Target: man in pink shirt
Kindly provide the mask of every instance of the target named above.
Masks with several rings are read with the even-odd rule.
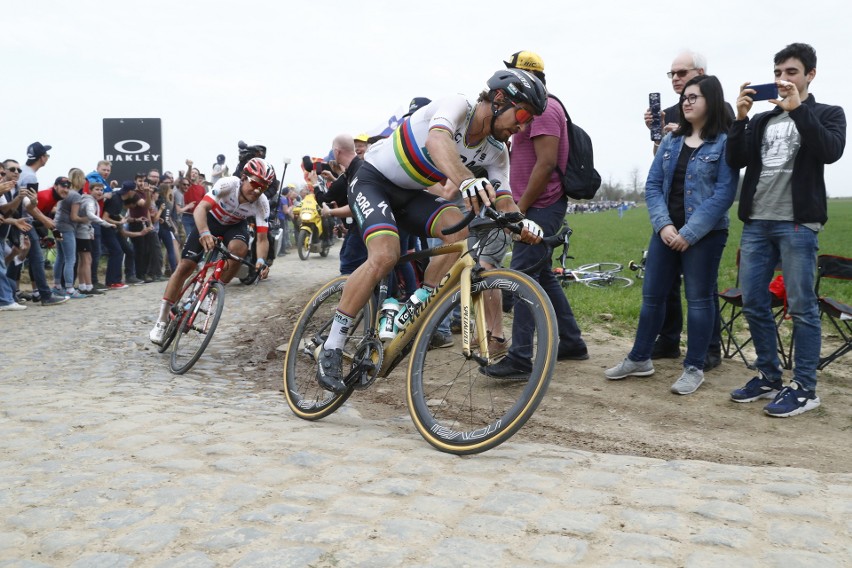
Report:
[[[522,213],[542,227],[543,233],[549,235],[557,233],[562,226],[567,208],[567,199],[564,194],[556,167],[567,163],[569,148],[566,117],[560,104],[549,96],[550,102],[542,115],[535,117],[529,127],[513,135],[510,158],[510,181],[513,197]],[[559,336],[558,360],[588,360],[588,350],[564,292],[548,265],[532,276],[538,280],[553,304],[557,317]],[[531,354],[529,347],[532,330],[532,321],[521,321],[516,318],[513,323],[511,348],[505,358],[483,369],[487,375],[499,378],[526,378],[529,374],[529,362]],[[532,245],[516,242],[513,246],[511,269],[523,270],[536,264],[546,252],[544,244]],[[505,63],[508,68],[524,70],[534,74],[545,83],[544,65],[540,56],[527,50],[516,53]]]

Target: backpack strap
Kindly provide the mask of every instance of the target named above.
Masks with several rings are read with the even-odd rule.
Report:
[[[556,101],[562,109],[566,120],[566,132],[568,137],[569,147],[569,160],[570,158],[571,144],[572,142],[570,134],[571,134],[571,128],[572,122],[567,110],[561,100],[553,94],[549,93],[548,96]],[[568,166],[568,162],[567,160],[564,169],[560,168],[558,164],[555,168],[560,178],[560,181],[563,180]]]

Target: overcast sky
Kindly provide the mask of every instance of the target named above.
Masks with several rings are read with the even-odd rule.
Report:
[[[4,65],[4,109],[0,155],[24,160],[27,145],[36,140],[52,145],[51,160],[39,176],[43,188],[73,166],[90,172],[103,155],[102,118],[162,118],[164,168],[177,172],[189,157],[207,173],[220,152],[235,166],[238,140],[267,145],[272,163],[280,172],[285,156],[293,161],[284,181],[299,182],[298,161],[304,155],[325,156],[336,133],[357,133],[375,128],[416,95],[433,98],[461,92],[474,99],[488,78],[514,51],[535,50],[544,59],[549,89],[563,100],[575,122],[588,131],[594,142],[596,166],[606,181],[629,183],[634,168],[644,181],[651,158],[651,143],[642,119],[649,91],[661,91],[664,108],[677,101],[665,74],[681,47],[705,53],[710,73],[719,76],[731,103],[741,82],[772,82],[773,54],[790,42],[807,42],[818,51],[817,75],[810,89],[818,101],[840,105],[849,113],[852,88],[849,3],[837,0],[754,2],[627,1],[418,1],[228,2],[57,0],[5,1],[1,40]],[[852,157],[848,154],[825,170],[830,196],[852,196]],[[771,104],[761,101],[752,111],[768,110]]]

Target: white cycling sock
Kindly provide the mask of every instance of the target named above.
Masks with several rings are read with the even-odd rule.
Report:
[[[157,322],[167,322],[168,314],[174,304],[165,299],[163,299],[161,303],[160,311]]]
[[[335,314],[329,335],[324,344],[324,349],[342,349],[348,335],[353,317],[346,314],[338,309]]]

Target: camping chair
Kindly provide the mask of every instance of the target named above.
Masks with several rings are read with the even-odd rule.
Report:
[[[734,327],[736,322],[743,314],[742,308],[743,304],[742,291],[739,287],[740,249],[737,249],[736,260],[737,273],[735,286],[719,293],[720,302],[720,325],[722,337],[722,353],[725,358],[731,359],[739,355],[748,368],[754,368],[752,363],[747,362],[743,349],[753,340],[750,335],[744,339],[737,337]],[[780,329],[786,315],[786,306],[783,299],[771,293],[771,305],[776,326],[776,338],[779,356],[783,368],[788,369],[792,368],[792,339],[786,349],[781,336]],[[781,268],[780,264],[775,268],[775,272],[780,272]]]
[[[825,278],[852,281],[852,258],[847,258],[830,255],[818,255],[818,271],[816,289],[819,300],[820,317],[828,319],[838,333],[842,341],[841,345],[826,356],[820,358],[818,369],[823,369],[838,358],[852,350],[852,306],[830,297],[821,296],[819,290],[821,280]]]

